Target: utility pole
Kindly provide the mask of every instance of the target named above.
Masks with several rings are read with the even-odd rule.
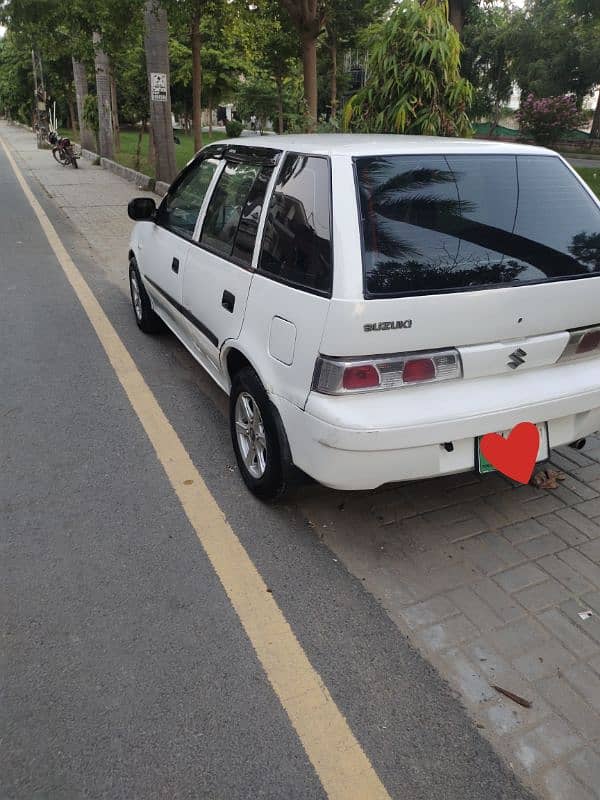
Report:
[[[34,121],[37,140],[37,148],[44,149],[48,147],[47,139],[48,129],[48,115],[46,105],[46,96],[41,58],[32,48],[32,58],[34,85]]]

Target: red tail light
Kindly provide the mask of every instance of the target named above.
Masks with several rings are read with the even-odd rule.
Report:
[[[409,359],[405,364],[403,374],[403,383],[409,383],[430,380],[435,377],[436,370],[433,360],[429,358]]]
[[[343,388],[350,391],[355,390],[361,390],[380,386],[380,379],[378,371],[372,364],[363,365],[348,367],[344,370],[343,377]]]
[[[395,389],[405,385],[448,380],[462,377],[462,369],[458,351],[448,350],[383,356],[367,359],[334,358],[322,356],[317,359],[312,387],[314,391],[333,395],[387,389]]]
[[[568,360],[585,356],[592,354],[600,353],[600,325],[596,325],[591,327],[574,330],[569,331],[569,340],[559,360],[561,361]]]

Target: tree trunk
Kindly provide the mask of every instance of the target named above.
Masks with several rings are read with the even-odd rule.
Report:
[[[202,134],[201,103],[201,85],[202,79],[201,50],[200,15],[197,11],[193,16],[191,28],[192,64],[193,69],[192,74],[192,107],[194,142],[194,147],[197,152],[203,147]]]
[[[155,160],[155,177],[157,181],[172,182],[177,172],[172,122],[168,44],[168,34],[167,13],[157,0],[146,0],[144,12],[145,32],[145,47],[147,70],[150,89],[150,116],[154,140]],[[164,94],[157,93],[153,99],[152,94],[152,75],[160,76],[154,88],[164,84]]]
[[[117,88],[114,70],[111,69],[110,79],[111,99],[113,129],[114,145],[117,152],[120,152],[120,127],[118,113]]]
[[[77,112],[79,122],[80,138],[81,147],[92,151],[96,149],[95,133],[85,125],[84,116],[84,109],[85,99],[88,93],[88,84],[85,64],[72,58],[72,61],[76,96]]]
[[[68,111],[70,128],[74,135],[77,133],[77,123],[73,100],[73,99],[71,94],[69,90],[66,95],[66,99]]]
[[[337,115],[337,38],[335,34],[332,34],[330,47],[331,59],[332,63],[331,68],[331,118],[335,119]]]
[[[465,21],[465,7],[464,0],[449,0],[449,22],[453,25],[460,36],[461,36]]]
[[[93,42],[95,50],[95,64],[98,110],[99,131],[98,135],[100,155],[110,159],[114,159],[114,146],[111,101],[110,78],[110,61],[107,55],[101,50],[101,35],[97,32],[93,32]]]
[[[303,34],[302,39],[303,65],[304,87],[304,96],[308,118],[308,127],[309,131],[313,131],[317,122],[317,55],[316,38],[310,34]]]
[[[277,76],[275,79],[276,83],[277,97],[277,105],[278,127],[278,131],[280,135],[284,133],[283,99],[283,80],[281,76]]]
[[[212,115],[213,111],[212,106],[212,93],[210,93],[208,99],[208,126],[209,130],[208,132],[210,137],[212,136],[213,128],[213,120]]]
[[[600,139],[600,91],[599,89],[598,97],[594,114],[592,123],[591,132],[591,137],[593,138]]]
[[[155,164],[155,150],[153,130],[151,124],[148,124],[148,160],[150,164]]]

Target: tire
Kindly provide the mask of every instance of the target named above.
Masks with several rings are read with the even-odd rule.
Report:
[[[234,451],[243,480],[250,491],[261,500],[271,501],[283,496],[289,487],[294,471],[286,435],[278,413],[269,399],[266,391],[253,368],[245,367],[234,375],[230,397],[230,429]]]
[[[54,147],[52,150],[52,154],[55,160],[63,167],[68,165],[68,161],[65,156],[64,152],[65,151],[58,147]]]
[[[135,319],[138,326],[144,333],[151,334],[159,332],[164,328],[162,321],[152,309],[149,297],[142,282],[135,258],[130,258],[129,275],[130,292]]]
[[[71,157],[71,162],[74,169],[78,169],[78,165],[76,157],[73,154]]]

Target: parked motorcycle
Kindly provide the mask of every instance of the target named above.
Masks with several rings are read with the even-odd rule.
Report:
[[[78,168],[77,160],[80,156],[75,151],[70,139],[66,137],[59,137],[56,131],[51,131],[48,135],[48,141],[52,146],[52,155],[58,163],[65,167],[71,165],[76,169]]]

